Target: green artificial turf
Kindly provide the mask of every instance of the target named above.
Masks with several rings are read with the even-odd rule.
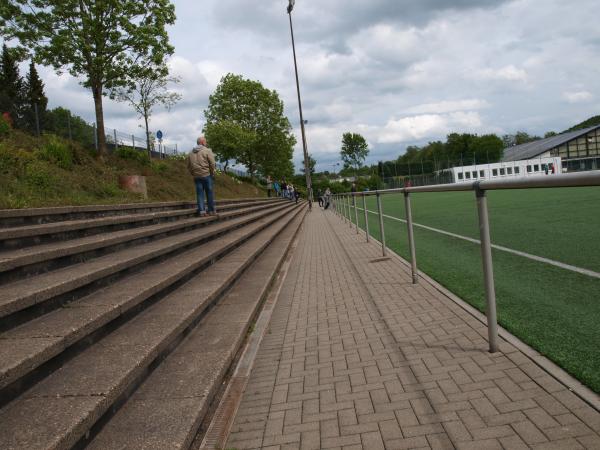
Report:
[[[499,323],[522,340],[558,364],[596,392],[600,392],[600,279],[594,278],[494,249],[493,258]],[[600,225],[600,188],[563,188],[488,192],[488,201],[492,243],[600,272],[600,244],[595,232]],[[416,227],[414,227],[418,268],[483,312],[485,302],[480,247],[475,244]],[[474,192],[411,194],[413,218],[415,222],[479,240],[477,213]],[[406,224],[385,218],[386,245],[404,257],[409,258]],[[382,196],[385,215],[404,218],[404,201],[401,195]],[[369,213],[370,234],[379,239],[378,216]],[[368,209],[375,211],[377,207],[374,198],[369,198]],[[364,215],[359,210],[359,226],[364,227]]]

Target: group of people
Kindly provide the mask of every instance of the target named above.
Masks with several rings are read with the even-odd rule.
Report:
[[[321,189],[317,190],[317,197],[319,206],[324,208],[325,210],[329,208],[331,201],[331,196],[332,194],[329,188],[325,189],[324,193],[320,190]]]
[[[197,140],[197,144],[189,155],[187,160],[188,170],[194,179],[197,197],[197,216],[216,215],[214,196],[214,178],[216,171],[216,163],[214,154],[211,149],[207,147],[207,142],[205,136],[200,136]],[[269,176],[267,179],[267,193],[270,198],[274,189],[276,196],[283,197],[298,203],[300,192],[290,183],[289,185],[284,179],[281,183],[273,182]]]
[[[267,177],[267,192],[269,198],[274,193],[276,197],[281,197],[286,198],[293,201],[298,202],[300,195],[299,191],[290,183],[287,183],[284,178],[280,183],[277,181],[272,181],[271,177]]]

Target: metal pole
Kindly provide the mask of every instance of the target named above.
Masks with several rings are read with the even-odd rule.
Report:
[[[114,131],[114,135],[115,149],[118,150],[118,146],[117,135],[116,129],[112,130]]]
[[[135,151],[135,137],[132,133],[132,138],[133,148]]]
[[[498,351],[498,332],[497,327],[496,304],[494,281],[489,222],[486,191],[479,189],[476,192],[479,221],[480,237],[486,299],[486,311],[488,326],[489,352],[493,353]]]
[[[408,237],[411,259],[411,266],[412,280],[413,284],[418,284],[418,271],[417,267],[415,246],[413,226],[411,205],[410,196],[409,192],[404,192],[405,207],[406,219],[407,223]]]
[[[349,195],[347,196],[348,210],[348,220],[349,226],[351,229],[353,225],[352,218],[352,211],[351,196]]]
[[[345,196],[341,196],[340,198],[340,202],[342,203],[343,210],[342,212],[344,220],[345,221],[347,220],[346,205],[346,201]]]
[[[382,249],[382,253],[385,258],[386,255],[385,235],[384,231],[383,212],[381,202],[381,196],[378,192],[377,195],[377,200],[378,210],[379,220],[380,230]]]
[[[39,117],[38,104],[36,103],[34,103],[34,110],[35,114],[36,126],[37,137],[39,138],[41,133],[40,132],[40,122]]]
[[[358,214],[358,209],[357,207],[355,194],[353,194],[353,200],[355,216],[356,228],[356,233],[359,234]]]
[[[363,195],[363,206],[365,221],[365,222],[366,242],[369,242],[369,228],[368,215],[366,201],[366,197],[367,196]]]
[[[304,164],[307,188],[307,193],[309,205],[309,210],[312,210],[312,204],[313,200],[311,174],[309,167],[310,166],[309,161],[303,116],[301,100],[299,81],[294,38],[293,27],[291,13],[293,8],[289,7],[288,12],[293,51],[295,73],[299,110],[300,120],[304,158]]]

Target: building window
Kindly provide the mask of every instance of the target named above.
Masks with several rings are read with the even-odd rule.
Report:
[[[532,172],[532,167],[531,165],[527,165],[527,172],[530,173]]]
[[[505,175],[505,170],[504,168],[500,168],[500,175],[503,176]]]
[[[463,175],[462,173],[458,173],[458,178],[459,180],[463,180]]]
[[[473,179],[476,179],[477,177],[477,172],[475,171],[473,171],[472,174]]]
[[[480,170],[479,173],[480,178],[485,178],[485,172],[484,170]]]
[[[471,174],[470,172],[466,172],[465,175],[466,179],[470,179]]]
[[[518,175],[520,174],[520,167],[515,167],[514,170],[515,174]]]
[[[495,177],[498,176],[498,169],[493,169],[492,171],[492,175]]]
[[[510,167],[508,168],[507,169],[507,173],[508,175],[512,175],[513,171],[514,170]]]
[[[534,166],[534,172],[539,172],[540,168],[539,170],[539,166],[540,165],[536,164]]]

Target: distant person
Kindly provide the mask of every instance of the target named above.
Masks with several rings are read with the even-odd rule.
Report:
[[[198,213],[199,216],[205,216],[207,212],[205,208],[204,193],[206,192],[208,206],[208,215],[216,215],[215,207],[213,186],[216,167],[215,158],[211,149],[207,147],[206,137],[202,136],[197,139],[197,145],[189,155],[187,161],[189,172],[194,178],[196,188]]]
[[[330,188],[326,188],[326,189],[323,200],[324,202],[324,209],[326,210],[329,208],[331,200],[331,193]]]
[[[299,191],[296,189],[294,189],[293,196],[295,200],[296,205],[297,204],[299,199],[300,195]]]
[[[282,181],[281,188],[282,186],[282,196],[287,198],[288,192],[288,185],[285,180],[284,178]]]
[[[280,195],[280,186],[279,182],[275,181],[274,183],[273,181],[273,187],[275,194],[276,197],[279,197]]]
[[[317,191],[317,195],[319,207],[323,207],[324,201],[323,203],[323,198],[321,189],[318,189]]]
[[[271,193],[273,188],[273,185],[272,180],[270,176],[267,176],[267,193],[269,198],[271,197]]]

